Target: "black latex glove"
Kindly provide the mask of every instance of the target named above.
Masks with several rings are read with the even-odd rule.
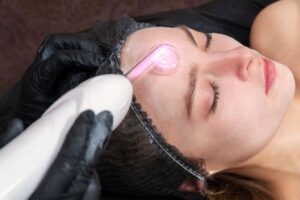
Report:
[[[102,112],[98,115],[96,117],[92,111],[88,110],[80,114],[72,126],[58,155],[40,184],[36,190],[29,199],[32,200],[51,200],[55,199],[64,200],[99,200],[100,198],[101,186],[97,180],[97,176],[95,173],[95,167],[96,163],[107,144],[110,137],[113,119],[111,113],[107,111]]]
[[[48,36],[39,48],[38,53],[35,60],[25,73],[21,81],[21,92],[14,116],[21,119],[26,127],[42,115],[45,110],[56,100],[63,94],[91,76],[93,76],[101,63],[103,58],[100,55],[100,49],[95,42],[80,34],[57,34],[55,35]]]
[[[0,135],[0,149],[4,146],[21,133],[24,129],[22,121],[19,119],[16,118],[11,120],[7,123],[7,127],[5,127],[5,129]]]

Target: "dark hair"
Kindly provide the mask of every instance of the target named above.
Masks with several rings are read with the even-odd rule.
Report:
[[[227,199],[234,200],[276,200],[275,196],[269,190],[261,181],[257,180],[247,177],[231,173],[221,172],[210,176],[207,180],[207,187],[205,193],[208,200],[229,200]]]
[[[178,160],[189,166],[205,177],[205,188],[203,188],[203,195],[198,192],[189,193],[178,191],[179,187],[184,181],[192,179],[196,180],[196,178],[179,165],[169,156],[163,150],[147,133],[142,125],[137,119],[136,115],[131,108],[125,119],[117,129],[113,133],[109,144],[101,159],[97,168],[101,179],[101,183],[104,190],[116,194],[132,196],[158,196],[179,197],[187,199],[229,200],[275,200],[274,195],[260,181],[243,176],[231,173],[222,172],[209,176],[205,169],[204,160],[191,160],[183,156],[175,147],[168,144],[157,130],[145,112],[138,108],[144,117],[145,123],[154,129],[155,137],[167,147]]]
[[[184,197],[188,198],[195,197],[200,200],[204,197],[199,193],[183,193],[178,190],[179,186],[187,179],[196,179],[179,165],[158,146],[147,134],[142,125],[138,121],[134,113],[131,109],[122,123],[112,134],[112,136],[108,146],[104,153],[101,157],[100,162],[97,168],[100,176],[103,189],[109,192],[125,195],[142,196],[163,196]],[[173,146],[167,144],[158,132],[156,132],[156,138],[163,142],[177,158],[191,167],[201,171],[198,173],[206,174],[202,167],[200,162],[193,161],[186,158]],[[150,120],[147,118],[146,113],[142,112],[147,123],[152,125]]]

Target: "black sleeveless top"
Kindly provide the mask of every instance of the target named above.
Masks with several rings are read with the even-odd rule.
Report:
[[[249,45],[249,35],[251,26],[256,16],[263,8],[272,3],[276,0],[214,0],[210,2],[193,8],[187,9],[182,9],[137,17],[134,19],[140,22],[147,22],[155,25],[162,26],[168,26],[172,27],[181,24],[187,25],[189,27],[202,32],[210,32],[221,33],[230,36],[234,38],[243,44],[247,46]]]

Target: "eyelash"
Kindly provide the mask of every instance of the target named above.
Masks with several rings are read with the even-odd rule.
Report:
[[[207,39],[207,44],[206,42],[205,50],[206,50],[210,47],[212,39],[212,34],[210,33],[204,32],[206,33],[204,33]]]
[[[219,87],[217,83],[216,82],[212,82],[211,85],[213,89],[214,93],[214,97],[212,107],[211,105],[211,110],[214,114],[216,111],[216,110],[218,103],[220,93],[219,92]]]

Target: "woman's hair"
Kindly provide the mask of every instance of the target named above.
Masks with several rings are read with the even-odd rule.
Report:
[[[183,193],[178,190],[179,186],[186,180],[195,179],[194,177],[179,165],[156,144],[147,133],[144,129],[144,127],[137,119],[131,107],[125,119],[120,125],[112,134],[110,141],[106,149],[100,159],[99,165],[97,167],[103,189],[108,192],[131,196],[153,196],[192,197],[192,196],[202,200],[201,193]],[[175,155],[177,159],[195,169],[204,176],[207,172],[200,170],[205,168],[201,166],[201,162],[186,159],[174,146],[168,145],[159,133],[155,133],[157,139],[166,144],[168,149]],[[151,126],[151,121],[147,118],[146,113],[143,112],[145,122]]]
[[[215,174],[208,177],[207,182],[207,187],[205,193],[207,199],[210,200],[267,200],[277,200],[274,196],[268,189],[264,184],[259,181],[243,176],[231,173],[220,172]]]

